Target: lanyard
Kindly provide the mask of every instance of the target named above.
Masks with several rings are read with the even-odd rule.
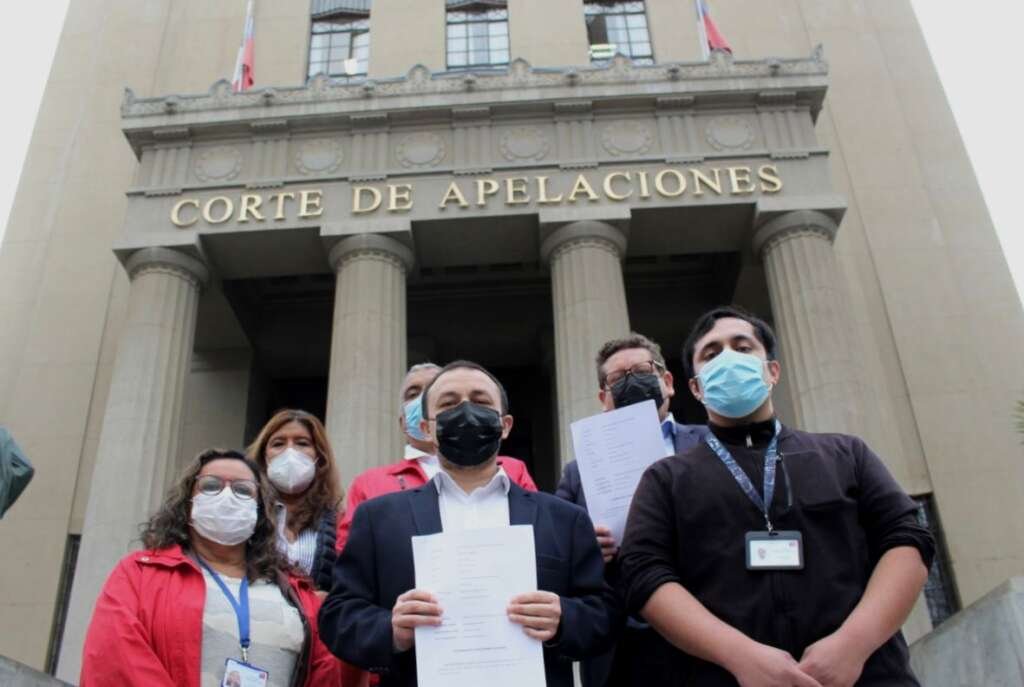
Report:
[[[235,612],[239,628],[239,633],[242,661],[248,663],[248,649],[251,643],[250,638],[250,620],[248,590],[248,579],[244,576],[240,584],[239,597],[237,601],[219,574],[210,567],[207,563],[197,556],[197,560],[210,575],[220,588]]]
[[[763,513],[767,529],[770,534],[773,530],[773,526],[770,520],[769,511],[774,495],[777,458],[778,437],[781,430],[781,423],[776,419],[774,435],[766,450],[764,462],[764,498],[757,491],[748,476],[737,463],[730,453],[712,433],[707,433],[704,440],[729,471],[742,490],[755,506]]]

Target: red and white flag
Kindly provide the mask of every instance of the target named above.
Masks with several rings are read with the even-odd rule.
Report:
[[[238,51],[232,82],[232,92],[242,92],[253,86],[254,82],[254,19],[253,8],[254,0],[248,0],[247,4],[245,24],[242,41]]]
[[[724,51],[732,54],[732,49],[717,28],[710,16],[709,10],[705,0],[696,0],[698,32],[700,37],[703,56],[704,60],[708,60],[712,51]]]

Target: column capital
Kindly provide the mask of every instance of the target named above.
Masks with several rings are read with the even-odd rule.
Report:
[[[625,255],[627,244],[627,236],[625,231],[610,224],[602,221],[587,219],[562,225],[551,233],[542,241],[540,251],[542,260],[549,264],[560,251],[578,245],[589,244],[613,253],[617,259],[622,259]]]
[[[180,251],[161,247],[150,247],[137,250],[131,253],[124,262],[124,267],[132,281],[140,274],[153,271],[164,271],[173,273],[186,279],[201,288],[206,286],[210,279],[210,273],[208,268],[202,260],[188,255]]]
[[[391,237],[380,234],[357,234],[346,238],[340,241],[331,248],[328,256],[328,260],[334,271],[338,272],[346,261],[359,257],[367,257],[380,259],[395,264],[405,272],[411,269],[415,262],[413,253],[407,246]]]
[[[813,235],[832,243],[838,231],[838,225],[836,221],[825,213],[815,210],[794,210],[776,217],[763,224],[754,234],[753,243],[753,249],[755,254],[761,258],[772,246],[789,237],[800,235]]]

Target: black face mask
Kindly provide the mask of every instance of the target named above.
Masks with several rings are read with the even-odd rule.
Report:
[[[444,411],[436,415],[436,437],[439,453],[446,459],[454,464],[466,467],[480,465],[496,455],[501,442],[503,428],[499,411],[467,401],[453,408]]]
[[[648,400],[654,400],[657,408],[662,405],[664,398],[662,394],[658,377],[653,374],[638,375],[634,374],[628,374],[610,387],[615,408],[621,408]]]

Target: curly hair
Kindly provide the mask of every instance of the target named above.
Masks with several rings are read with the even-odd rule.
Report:
[[[194,484],[202,468],[213,460],[226,459],[242,461],[252,472],[258,488],[257,505],[257,523],[253,533],[246,543],[247,577],[252,580],[263,579],[276,582],[278,571],[286,570],[290,567],[278,551],[276,544],[276,534],[273,522],[269,516],[267,491],[258,466],[238,451],[219,449],[209,449],[202,452],[187,465],[181,477],[169,490],[161,506],[141,528],[140,534],[143,545],[150,550],[162,549],[178,544],[187,552],[191,549],[190,511]]]
[[[343,493],[333,453],[323,423],[315,416],[305,411],[296,409],[283,409],[274,414],[261,430],[246,452],[249,459],[265,474],[268,466],[267,447],[272,437],[283,427],[292,422],[300,423],[309,433],[317,454],[316,471],[313,482],[303,494],[301,500],[294,509],[290,509],[287,518],[287,525],[293,532],[300,532],[315,525],[327,509],[339,509],[343,497]],[[272,483],[267,485],[270,495],[275,498],[279,495]]]

